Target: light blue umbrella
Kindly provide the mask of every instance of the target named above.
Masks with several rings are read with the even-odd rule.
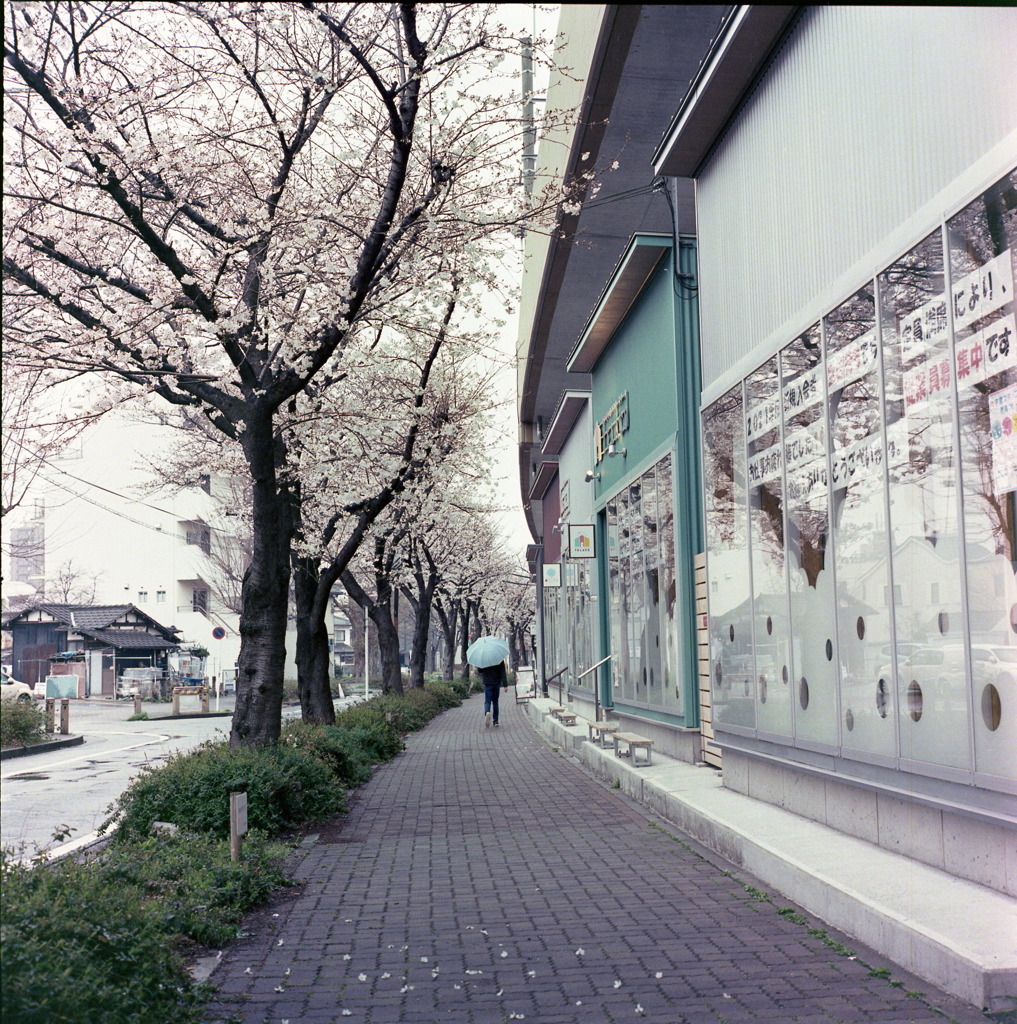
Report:
[[[485,636],[479,638],[472,643],[467,650],[467,661],[472,665],[478,668],[490,667],[496,665],[507,658],[509,654],[508,644],[502,639],[491,636]]]

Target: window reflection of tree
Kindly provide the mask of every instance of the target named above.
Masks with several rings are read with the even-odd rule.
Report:
[[[734,446],[742,443],[742,409],[741,386],[730,391],[710,406],[703,420],[706,488],[706,521],[709,549],[735,546],[741,526],[736,521],[735,483],[736,485]],[[744,490],[744,479],[738,479],[739,489]]]
[[[815,588],[819,573],[824,569],[828,529],[828,515],[826,490],[813,488],[802,500],[792,503],[789,496],[788,519],[788,550],[798,567],[804,572],[809,586]],[[818,323],[785,348],[781,355],[782,389],[803,374],[821,364],[821,337]],[[790,433],[805,429],[814,428],[817,423],[822,427],[823,407],[822,402],[817,402],[798,414],[791,416],[785,426],[785,440]],[[815,460],[810,459],[793,471],[788,467],[788,474],[807,470]],[[825,462],[821,470],[825,477]]]
[[[989,395],[1017,382],[1017,372],[1011,369],[960,391],[960,423],[966,490],[978,500],[995,542],[995,554],[1002,555],[1012,563],[1017,562],[1017,496],[1013,491],[996,495],[993,470],[993,447],[990,430]],[[1017,171],[1013,171],[998,182],[949,222],[951,271],[956,281],[1017,244]],[[995,320],[1013,311],[1012,298],[1010,303],[981,320],[967,325],[961,333],[964,338],[976,333]]]
[[[783,502],[781,479],[779,475],[750,490],[750,507],[763,513],[761,517],[753,515],[753,519],[759,521],[760,536],[767,558],[778,571],[783,568],[784,550]],[[762,408],[779,393],[779,383],[777,371],[777,358],[773,357],[746,380],[747,415],[755,408]],[[750,441],[748,454],[753,455],[766,450],[779,443],[780,436],[779,426],[775,426]]]

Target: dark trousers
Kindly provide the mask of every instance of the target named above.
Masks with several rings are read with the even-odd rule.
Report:
[[[499,722],[499,698],[501,686],[497,685],[485,685],[484,693],[485,707],[484,705],[485,714],[492,711],[493,704],[493,712],[492,717],[494,722]]]

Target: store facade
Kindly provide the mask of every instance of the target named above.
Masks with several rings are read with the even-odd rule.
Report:
[[[589,466],[599,577],[599,660],[606,659],[591,677],[600,687],[593,698],[622,720],[630,720],[664,752],[693,762],[699,758],[698,706],[696,688],[694,555],[701,550],[699,472],[697,456],[698,354],[694,239],[681,238],[679,268],[673,262],[674,236],[637,233],[631,240],[567,363],[571,372],[591,374]]]
[[[1017,81],[1013,64],[1017,19],[1011,10],[925,9],[919,19],[904,9],[810,8],[773,35],[770,62],[743,69],[744,92],[733,91],[723,66],[737,57],[741,7],[713,52],[657,156],[657,171],[696,176],[700,242],[704,386],[702,406],[703,484],[714,728],[724,751],[724,784],[1003,891],[1017,892],[1011,850],[1017,821],[1017,448],[1014,432],[1017,387],[1012,254],[1017,242]],[[900,53],[934,53],[938,60],[910,65],[908,75],[868,76],[864,68],[900,68]],[[739,210],[734,234],[730,200],[750,179],[757,204]],[[906,149],[892,127],[903,110],[908,128]]]

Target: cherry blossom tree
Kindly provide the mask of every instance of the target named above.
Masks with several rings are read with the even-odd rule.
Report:
[[[251,561],[243,580],[237,703],[231,739],[234,746],[274,742],[279,734],[292,541],[300,528],[300,496],[281,419],[341,379],[347,358],[368,347],[390,311],[415,305],[439,324],[458,279],[474,287],[495,282],[489,237],[505,225],[537,222],[562,196],[523,197],[507,148],[521,130],[514,96],[490,94],[496,61],[515,46],[493,23],[492,9],[478,5],[64,1],[9,4],[5,21],[5,303],[18,313],[6,340],[38,368],[117,381],[122,397],[144,392],[197,412],[242,454],[251,489]]]

